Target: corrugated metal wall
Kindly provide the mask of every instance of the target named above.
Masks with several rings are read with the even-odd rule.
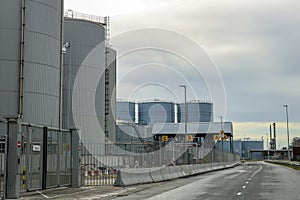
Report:
[[[141,124],[152,125],[156,123],[173,123],[175,122],[175,118],[174,103],[170,102],[142,102],[144,103],[139,103],[139,123]]]
[[[116,104],[117,106],[116,115],[116,119],[119,120],[133,122],[135,121],[135,103],[133,102],[119,101],[118,100]]]
[[[41,1],[25,0],[25,16],[24,49],[24,88],[23,113],[25,122],[54,126],[58,126],[59,104],[60,51],[61,36],[61,0]],[[1,46],[0,55],[0,117],[7,115],[14,115],[18,114],[19,80],[20,67],[21,25],[21,0],[2,0],[0,10],[0,42]]]
[[[202,102],[196,103],[188,102],[188,122],[212,122],[213,120],[213,104],[211,103]],[[178,105],[178,122],[184,122],[185,120],[185,104],[183,103],[179,104]]]

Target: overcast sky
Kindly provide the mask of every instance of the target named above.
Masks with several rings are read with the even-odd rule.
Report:
[[[268,132],[268,126],[269,122],[285,122],[285,111],[282,105],[288,103],[291,126],[291,136],[300,136],[300,35],[300,3],[296,0],[227,0],[223,1],[215,0],[111,0],[65,0],[65,9],[73,9],[74,11],[103,16],[111,16],[111,31],[112,43],[118,49],[119,42],[113,43],[115,38],[128,38],[121,44],[123,48],[132,49],[131,45],[136,41],[143,40],[158,42],[160,36],[152,35],[151,31],[142,35],[137,29],[151,28],[170,31],[172,36],[168,39],[180,38],[174,42],[177,48],[190,53],[197,47],[190,49],[193,42],[203,49],[193,55],[201,57],[200,77],[197,77],[191,70],[191,63],[176,54],[150,49],[128,53],[121,57],[118,62],[118,97],[123,99],[130,98],[139,100],[152,98],[160,98],[174,101],[183,100],[182,89],[177,86],[181,82],[188,85],[188,99],[197,99],[210,100],[222,104],[226,111],[226,119],[235,122],[236,132],[239,137],[259,137]],[[220,77],[216,77],[217,86],[212,85],[206,78],[203,66],[207,66],[215,73],[219,73]],[[212,90],[224,88],[225,99],[213,98]],[[279,125],[279,135],[282,139],[282,146],[284,146],[285,136],[285,127],[283,123]],[[128,31],[133,33],[131,39],[128,35],[124,36]]]

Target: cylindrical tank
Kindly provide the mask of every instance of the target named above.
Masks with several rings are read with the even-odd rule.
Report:
[[[196,101],[192,101],[187,103],[188,112],[187,113],[188,116],[187,119],[188,122],[212,122],[213,120],[213,104],[209,102]],[[178,122],[181,123],[185,122],[185,105],[184,103],[180,103],[179,105],[178,103]]]
[[[130,101],[125,101],[117,100],[116,105],[117,109],[116,110],[116,120],[123,121],[131,122],[135,122],[135,103]]]
[[[105,129],[105,116],[106,112],[105,107],[106,106],[105,99],[105,52],[105,29],[103,25],[99,23],[87,20],[76,18],[65,18],[64,25],[64,44],[69,43],[66,47],[64,57],[64,70],[63,103],[63,127],[67,128],[76,126],[81,128],[81,135],[84,142],[95,142],[104,143],[105,139],[104,135]]]
[[[152,125],[156,123],[174,123],[175,121],[175,105],[173,102],[155,101],[151,101],[147,102],[142,102],[138,104],[139,109],[138,114],[139,112],[139,124]]]
[[[60,55],[61,45],[61,34],[62,10],[63,0],[42,1],[30,0],[2,0],[0,8],[0,90],[0,117],[21,114],[24,122],[53,126],[58,126],[59,106],[59,94],[60,66],[61,57]]]

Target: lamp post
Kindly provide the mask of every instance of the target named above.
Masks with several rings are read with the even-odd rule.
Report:
[[[187,151],[186,152],[187,142],[187,118],[188,114],[187,116],[188,112],[187,114],[188,111],[187,106],[186,89],[186,85],[180,85],[178,86],[184,88],[184,97],[185,113],[185,122],[184,120],[185,127],[184,125],[185,129],[184,127],[185,131],[185,135],[184,140],[185,146],[184,150],[185,164],[188,164]]]
[[[68,72],[68,84],[67,88],[68,92],[67,95],[66,118],[65,127],[66,129],[70,129],[70,110],[71,104],[70,106],[71,96],[71,43],[69,42],[65,42],[67,43],[64,43],[62,51],[63,54],[66,54],[68,49],[69,49],[69,55]]]
[[[283,105],[284,108],[285,106],[286,114],[287,128],[287,141],[288,139],[287,143],[288,141],[287,146],[288,160],[290,160],[289,144],[290,139],[289,141],[289,124],[288,109],[288,105]]]
[[[223,122],[223,117],[221,116],[218,117],[221,119],[221,128],[220,135],[221,139],[222,151],[222,162],[224,162],[224,157],[223,142],[224,137]]]

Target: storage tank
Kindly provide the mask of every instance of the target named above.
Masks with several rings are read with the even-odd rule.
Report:
[[[188,113],[188,122],[212,122],[213,120],[213,105],[211,102],[201,101],[191,101],[187,103]],[[178,105],[178,122],[185,122],[185,103],[181,103],[179,104]]]
[[[142,102],[138,104],[138,108],[139,108],[138,112],[139,116],[139,124],[150,125],[152,125],[156,123],[174,123],[175,121],[175,104],[172,102],[168,102],[157,100],[153,100],[155,101]]]
[[[30,123],[53,126],[58,126],[59,106],[60,103],[59,98],[60,65],[61,59],[60,52],[62,47],[61,42],[62,33],[63,1],[61,0],[42,1],[30,0],[2,0],[0,8],[0,90],[0,118],[9,115],[23,115],[23,121]]]
[[[135,102],[129,101],[127,101],[117,100],[117,105],[116,103],[117,108],[116,113],[116,120],[120,121],[131,122],[135,122]]]
[[[67,128],[70,127],[80,127],[81,131],[81,139],[86,143],[92,143],[96,142],[104,144],[106,131],[105,124],[105,52],[106,48],[105,41],[105,28],[103,24],[97,21],[93,21],[84,19],[85,15],[81,16],[77,14],[72,13],[71,16],[65,17],[64,28],[64,42],[66,49],[64,56],[64,76],[63,99],[63,126]]]

